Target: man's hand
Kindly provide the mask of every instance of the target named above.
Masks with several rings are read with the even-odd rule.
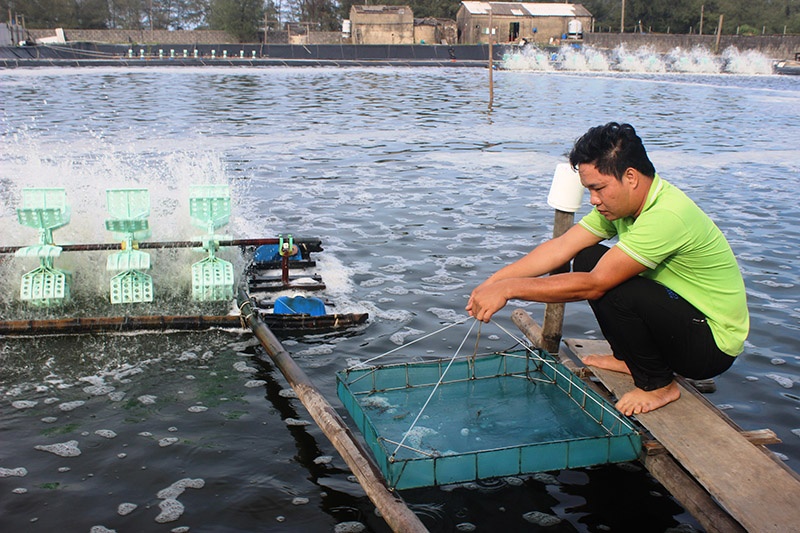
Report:
[[[485,282],[474,289],[469,299],[466,309],[469,314],[478,320],[489,323],[492,315],[504,307],[508,301],[504,294],[504,285],[508,280],[501,280],[496,282]]]

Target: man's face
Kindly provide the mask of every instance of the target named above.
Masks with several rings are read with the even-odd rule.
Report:
[[[593,164],[581,164],[578,169],[582,185],[587,188],[590,194],[590,201],[607,220],[611,221],[630,216],[635,215],[639,206],[633,204],[631,183],[626,174],[621,181],[614,176],[600,173]]]

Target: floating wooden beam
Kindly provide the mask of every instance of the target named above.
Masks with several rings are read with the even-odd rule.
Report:
[[[384,519],[393,531],[407,533],[424,532],[428,531],[417,516],[405,504],[398,494],[389,491],[385,478],[365,447],[359,442],[339,415],[286,351],[278,340],[254,310],[252,304],[245,294],[240,292],[239,303],[243,317],[264,348],[270,360],[281,372],[296,393],[299,399],[322,431],[338,451]]]
[[[240,329],[245,327],[239,315],[201,315],[173,316],[156,315],[146,316],[92,317],[37,320],[22,320],[0,321],[0,336],[23,336],[57,334],[86,334],[157,330],[203,330],[211,328],[219,328]],[[348,313],[330,314],[319,316],[260,313],[263,321],[276,331],[287,334],[297,334],[334,331],[364,324],[368,318],[368,313]]]

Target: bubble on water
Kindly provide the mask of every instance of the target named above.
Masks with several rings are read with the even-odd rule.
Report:
[[[155,403],[157,399],[157,396],[153,395],[142,395],[137,398],[137,400],[141,403],[145,405],[151,405]]]
[[[81,455],[81,451],[78,447],[78,441],[74,440],[72,440],[62,443],[57,443],[49,445],[38,445],[34,447],[35,449],[48,452],[63,457],[75,457]]]
[[[755,376],[747,376],[744,378],[748,381],[754,382],[755,381],[759,381],[759,378]]]
[[[532,475],[532,479],[541,483],[549,485],[556,485],[560,484],[556,477],[551,474],[544,473],[536,473]]]
[[[464,318],[464,314],[458,311],[451,309],[437,308],[433,307],[426,310],[431,313],[441,320],[449,322],[457,322]]]
[[[317,457],[313,460],[314,464],[328,464],[332,462],[333,458],[332,456],[321,456]]]
[[[793,387],[793,383],[792,379],[782,376],[778,374],[771,373],[764,376],[773,380],[777,383],[782,387],[787,389]]]
[[[192,361],[198,359],[198,355],[194,352],[190,351],[185,351],[176,359],[179,361]]]
[[[101,429],[95,431],[95,434],[104,438],[111,439],[117,437],[117,435],[113,430]]]
[[[527,521],[534,524],[544,527],[552,526],[560,523],[562,519],[556,516],[545,513],[538,511],[534,511],[523,514],[523,518]]]
[[[177,432],[178,430],[178,428],[174,426],[172,426],[168,428],[169,433],[170,432]]]
[[[125,453],[121,453],[117,454],[117,456],[119,459],[123,459],[127,457],[127,454]]]
[[[282,397],[285,398],[297,398],[297,396],[296,392],[292,389],[281,389],[278,394]]]
[[[99,396],[106,395],[114,391],[115,387],[107,385],[93,385],[84,388],[83,390],[84,392],[93,396]]]
[[[0,478],[11,477],[24,477],[28,472],[24,467],[20,467],[11,469],[0,467]]]
[[[187,526],[182,526],[171,529],[171,533],[187,533],[191,529]]]
[[[244,373],[257,373],[257,369],[248,366],[247,362],[243,361],[239,361],[234,363],[233,367],[236,371]]]
[[[717,407],[718,409],[723,411],[728,410],[734,409],[734,406],[731,404],[718,404]]]
[[[366,525],[360,522],[356,521],[350,521],[346,522],[342,522],[335,525],[334,530],[335,533],[361,533],[366,531]]]
[[[125,392],[120,391],[116,391],[108,394],[109,399],[114,402],[118,402],[123,400],[125,398],[126,394]]]
[[[11,491],[12,493],[17,494],[26,494],[28,491],[28,489],[19,487],[21,488],[16,488]]]
[[[286,418],[284,421],[287,426],[306,426],[310,425],[310,422],[305,420],[299,419],[290,418]]]
[[[147,437],[151,437],[154,435],[150,432],[145,431],[137,433],[140,436]]]
[[[76,409],[86,403],[82,400],[76,400],[73,402],[65,402],[58,405],[58,408],[65,412],[65,413]]]
[[[197,378],[193,375],[187,375],[186,374],[185,379],[190,380],[194,380]]]
[[[46,405],[50,405],[59,401],[60,401],[59,398],[54,397],[50,397],[45,399],[44,398],[43,403]]]
[[[178,442],[180,440],[177,438],[173,437],[169,437],[167,438],[163,438],[158,441],[158,445],[161,447],[167,447],[172,445]]]
[[[476,531],[477,529],[476,525],[469,522],[463,522],[456,525],[455,529],[460,532],[470,533]]]
[[[160,499],[176,499],[184,492],[186,488],[200,489],[205,486],[205,480],[201,478],[183,478],[157,493],[157,497]]]
[[[309,503],[309,498],[303,497],[297,497],[293,498],[292,503],[294,505],[304,505]]]
[[[425,332],[411,328],[407,328],[403,331],[397,332],[391,335],[389,340],[393,343],[399,346],[404,344],[406,337],[414,335],[419,335]]]
[[[524,482],[521,478],[517,477],[507,477],[503,479],[508,485],[513,486],[521,486],[525,483]]]
[[[116,533],[116,530],[107,528],[107,527],[100,525],[95,525],[90,528],[90,533]]]
[[[279,516],[276,516],[275,520],[280,523],[284,522],[286,520],[285,516],[281,515],[277,515]]]
[[[71,471],[71,468],[69,467],[59,467],[57,471],[60,473],[65,473]]]
[[[268,383],[264,380],[249,380],[243,385],[247,388],[255,388],[262,387]]]
[[[438,432],[434,429],[422,426],[417,426],[404,433],[407,442],[410,447],[419,449],[423,449],[422,442],[424,438],[438,434]]]
[[[782,365],[786,363],[786,362],[784,359],[775,357],[777,358],[772,358],[770,362],[774,365]]]
[[[798,429],[792,429],[791,432],[792,433],[797,436],[800,437],[800,428],[796,428]]]
[[[135,510],[138,506],[133,503],[123,503],[118,506],[117,511],[119,515],[124,516],[128,515]]]
[[[177,500],[173,499],[166,499],[159,503],[159,508],[161,509],[161,513],[154,520],[159,523],[164,523],[176,521],[181,517],[185,509],[184,505]]]
[[[195,413],[204,412],[208,410],[208,407],[200,405],[193,405],[195,406],[191,406],[186,410],[193,413]]]
[[[34,407],[39,403],[36,401],[18,400],[20,401],[15,401],[11,404],[13,408],[20,409],[29,409]]]

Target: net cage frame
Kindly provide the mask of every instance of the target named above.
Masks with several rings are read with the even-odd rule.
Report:
[[[370,449],[390,488],[398,490],[460,483],[500,477],[632,461],[640,458],[642,446],[641,436],[631,421],[615,409],[613,405],[547,352],[540,350],[520,350],[454,358],[351,368],[337,373],[337,395]],[[441,389],[453,384],[488,379],[502,380],[509,379],[524,379],[534,384],[553,387],[557,397],[577,405],[589,422],[597,425],[603,434],[598,436],[567,438],[537,442],[516,442],[481,450],[429,454],[405,445],[416,457],[398,458],[397,451],[403,447],[403,438],[390,438],[381,434],[369,411],[359,400],[377,394],[401,393],[411,388],[425,387],[431,389],[437,386]],[[433,397],[428,409],[441,408]],[[521,422],[526,423],[525,413],[519,413]]]

